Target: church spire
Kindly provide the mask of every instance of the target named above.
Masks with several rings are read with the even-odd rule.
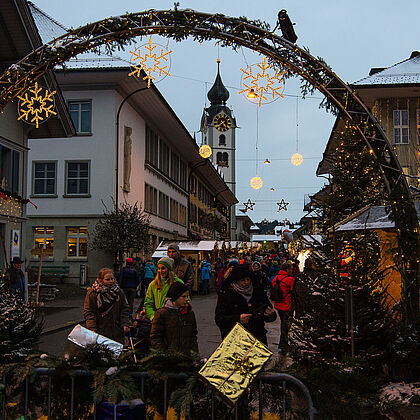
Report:
[[[210,101],[212,106],[215,105],[225,105],[230,95],[229,92],[224,85],[221,78],[220,73],[220,60],[218,57],[217,62],[218,66],[218,70],[216,78],[214,83],[212,87],[208,92],[207,96]]]

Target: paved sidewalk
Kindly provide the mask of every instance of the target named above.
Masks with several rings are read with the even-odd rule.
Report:
[[[59,356],[62,352],[68,335],[72,329],[77,324],[84,324],[83,315],[83,304],[86,291],[82,289],[77,290],[75,285],[71,297],[62,297],[50,303],[47,303],[43,310],[44,314],[44,323],[43,330],[39,347],[41,351]],[[205,296],[193,296],[192,305],[196,316],[198,327],[198,338],[200,354],[204,357],[209,357],[219,345],[221,341],[220,332],[214,321],[214,313],[217,300],[217,294],[213,291],[212,294]],[[274,322],[265,324],[268,331],[268,343],[271,350],[276,354],[280,328],[280,323],[278,319]],[[136,299],[134,307],[139,304],[139,300]]]

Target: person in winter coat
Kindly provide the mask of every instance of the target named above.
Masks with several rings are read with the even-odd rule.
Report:
[[[261,287],[259,287],[255,280],[252,272],[242,265],[235,265],[231,270],[225,281],[219,294],[215,312],[215,321],[221,332],[222,340],[227,335],[238,321],[252,334],[259,340],[267,345],[267,340],[265,326],[265,322],[273,322],[276,318],[276,314],[269,300]]]
[[[23,299],[25,299],[25,276],[21,268],[23,261],[18,257],[13,257],[12,263],[5,273],[6,283],[10,292],[15,295],[19,296]]]
[[[279,282],[283,295],[283,299],[278,302],[274,302],[274,306],[278,313],[281,321],[281,329],[278,347],[280,352],[287,350],[288,346],[289,319],[292,308],[292,294],[294,283],[294,277],[291,276],[292,270],[292,264],[289,262],[285,262],[280,265],[280,270],[277,276],[273,279],[272,286],[273,288]]]
[[[125,267],[123,267],[119,274],[118,281],[120,286],[124,292],[128,302],[130,309],[130,314],[133,314],[133,307],[134,301],[136,294],[137,288],[140,283],[140,277],[138,273],[135,269],[133,265],[133,258],[127,258]]]
[[[179,352],[189,355],[192,351],[198,353],[197,328],[196,318],[189,302],[189,290],[187,286],[180,282],[174,282],[169,288],[165,301],[165,305],[161,308],[157,310],[153,319],[150,337],[152,347],[156,349],[165,351],[171,348]]]
[[[255,278],[256,281],[259,286],[263,288],[264,291],[267,295],[267,293],[271,286],[269,281],[267,275],[262,269],[261,263],[255,260],[252,264],[252,270],[254,274]]]
[[[300,318],[305,315],[306,311],[305,306],[306,308],[307,303],[311,296],[310,287],[311,283],[315,283],[318,276],[316,269],[316,265],[315,261],[312,257],[308,257],[305,261],[303,271],[296,276],[293,288],[293,294],[292,305],[295,318]]]
[[[102,268],[98,273],[97,278],[91,288],[88,288],[84,304],[83,316],[86,321],[86,327],[91,330],[106,337],[118,342],[123,343],[124,335],[129,332],[129,307],[124,293],[121,289],[116,281],[113,270],[109,268]]]
[[[175,244],[170,244],[167,249],[168,257],[174,260],[173,268],[172,268],[177,277],[183,281],[187,286],[191,293],[194,282],[194,272],[191,264],[185,259],[181,257],[179,246]]]
[[[223,286],[225,282],[228,275],[232,270],[229,271],[230,268],[236,265],[239,265],[239,261],[235,258],[230,258],[225,264],[223,268],[220,271],[217,278],[216,285],[216,292],[219,293]]]
[[[170,286],[176,281],[183,283],[183,281],[176,276],[172,269],[174,262],[172,258],[167,257],[163,257],[158,262],[157,274],[154,280],[150,283],[146,293],[144,304],[146,314],[150,320],[153,320],[156,310],[163,307],[165,303],[166,296]]]
[[[279,273],[280,267],[277,260],[274,260],[272,263],[272,265],[269,270],[268,275],[270,282],[272,283],[273,280],[277,275]]]
[[[144,272],[143,277],[141,281],[141,297],[144,297],[145,295],[149,285],[153,280],[156,277],[157,269],[153,261],[149,259],[144,266]]]
[[[210,294],[210,290],[209,283],[211,276],[211,267],[210,263],[205,260],[203,260],[200,267],[200,278],[202,287],[202,291],[204,295]]]

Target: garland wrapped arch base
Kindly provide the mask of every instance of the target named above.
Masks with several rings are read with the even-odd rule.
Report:
[[[401,167],[383,130],[371,113],[352,88],[343,82],[322,60],[311,55],[308,50],[302,48],[269,30],[268,25],[259,21],[251,21],[243,17],[239,18],[230,17],[219,14],[208,14],[189,9],[183,10],[151,10],[107,18],[69,31],[62,36],[42,46],[6,70],[0,77],[0,111],[10,101],[20,95],[45,73],[80,53],[91,50],[97,50],[101,45],[111,51],[127,45],[133,37],[156,34],[180,41],[190,37],[200,42],[212,39],[220,40],[221,45],[236,48],[242,46],[264,55],[273,63],[286,71],[286,78],[293,75],[301,77],[303,95],[318,90],[325,96],[324,105],[329,111],[339,114],[348,121],[348,128],[355,131],[373,156],[390,198],[388,203],[398,233],[402,272],[406,292],[405,296],[418,308],[418,273],[419,259],[418,222],[412,196]]]

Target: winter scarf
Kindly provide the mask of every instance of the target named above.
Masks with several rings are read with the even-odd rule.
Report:
[[[244,297],[248,304],[253,294],[253,286],[251,282],[249,285],[250,286],[242,287],[237,284],[239,283],[234,282],[230,284],[234,290],[242,296]]]
[[[118,300],[120,288],[116,281],[112,286],[106,286],[97,280],[92,286],[93,291],[96,293],[97,307],[100,312],[105,312]]]

